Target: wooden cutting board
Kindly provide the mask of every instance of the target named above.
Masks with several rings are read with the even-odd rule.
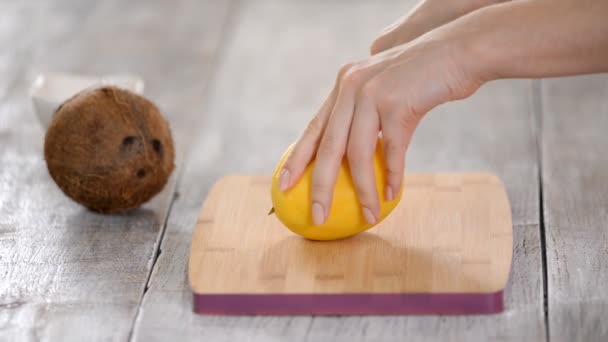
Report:
[[[221,178],[211,190],[203,206],[193,235],[189,264],[189,282],[194,294],[194,312],[205,314],[483,314],[503,311],[503,290],[509,277],[512,255],[512,227],[510,206],[502,183],[496,175],[481,173],[444,173],[440,174],[410,174],[406,176],[403,197],[396,209],[379,225],[354,237],[335,241],[309,241],[287,230],[274,215],[266,215],[270,206],[270,176],[235,175]]]

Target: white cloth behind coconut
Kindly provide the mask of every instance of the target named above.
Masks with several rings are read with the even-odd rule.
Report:
[[[79,92],[88,88],[96,87],[106,85],[112,85],[126,89],[138,94],[143,94],[144,87],[144,83],[142,79],[133,75],[109,75],[97,77],[64,73],[50,73],[39,75],[34,82],[30,91],[34,108],[41,124],[46,130],[55,111],[63,102]]]

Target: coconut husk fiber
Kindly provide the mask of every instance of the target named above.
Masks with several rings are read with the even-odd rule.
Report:
[[[174,168],[174,147],[169,125],[157,107],[150,101],[142,96],[120,88],[108,86],[82,91],[63,103],[56,111],[46,133],[44,148],[44,155],[50,175],[62,191],[73,200],[92,210],[104,213],[111,213],[139,207],[160,192],[166,184]]]

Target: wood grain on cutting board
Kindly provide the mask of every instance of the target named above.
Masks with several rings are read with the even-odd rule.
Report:
[[[387,219],[374,228],[352,238],[323,242],[306,240],[288,230],[274,216],[266,214],[271,205],[269,193],[270,176],[230,176],[222,178],[211,191],[202,209],[192,240],[189,271],[190,283],[195,294],[241,294],[420,293],[495,293],[504,288],[509,275],[512,252],[512,228],[509,203],[500,179],[490,174],[414,174],[406,177],[404,194],[400,203]]]

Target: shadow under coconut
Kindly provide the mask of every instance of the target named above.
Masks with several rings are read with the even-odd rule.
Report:
[[[66,225],[70,229],[63,229],[61,236],[54,244],[58,259],[52,261],[55,265],[61,280],[54,285],[55,289],[68,297],[85,291],[91,300],[109,302],[131,300],[140,294],[147,278],[150,261],[154,256],[163,222],[156,211],[146,208],[135,209],[119,214],[100,214],[83,208],[66,219]]]
[[[86,247],[85,253],[91,257],[107,256],[108,253],[114,253],[122,249],[129,254],[141,245],[149,248],[154,245],[149,242],[157,240],[163,223],[158,212],[148,208],[139,208],[119,213],[109,214],[102,214],[83,208],[67,218],[66,225],[71,228],[64,231],[63,240],[67,248],[75,248],[75,244]]]
[[[139,232],[148,231],[157,231],[161,223],[161,215],[156,208],[145,207],[136,208],[114,213],[102,213],[83,207],[72,215],[68,217],[67,222],[70,227],[79,227],[85,230],[97,230],[114,231],[118,233],[127,233],[134,230]]]

